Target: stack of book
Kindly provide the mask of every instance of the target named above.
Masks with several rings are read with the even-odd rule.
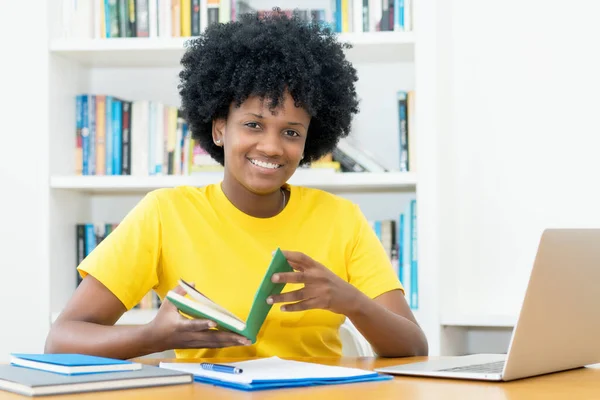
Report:
[[[78,354],[25,354],[13,353],[9,364],[0,366],[0,389],[27,396],[44,396],[48,395],[89,392],[182,384],[188,384],[193,382],[193,374],[146,365],[130,361]]]

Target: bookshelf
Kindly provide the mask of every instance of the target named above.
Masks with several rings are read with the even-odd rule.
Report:
[[[75,290],[75,224],[89,221],[117,221],[149,190],[183,184],[201,185],[218,179],[218,174],[204,174],[197,176],[134,177],[128,176],[74,176],[75,123],[75,95],[82,93],[106,93],[129,99],[157,99],[170,104],[179,104],[176,87],[179,61],[186,38],[72,39],[61,37],[61,1],[49,1],[39,21],[47,18],[48,42],[39,44],[36,35],[25,36],[36,43],[37,58],[30,59],[31,64],[39,63],[44,72],[36,83],[48,92],[35,98],[42,104],[47,119],[34,125],[42,140],[34,142],[39,148],[37,155],[48,168],[26,171],[37,179],[26,182],[40,194],[41,211],[25,223],[40,225],[34,234],[41,243],[38,259],[30,262],[40,272],[40,299],[29,310],[25,330],[37,333],[36,339],[16,337],[9,348],[0,348],[4,354],[16,348],[28,351],[41,351],[47,330]],[[396,90],[415,90],[416,168],[409,173],[393,172],[378,174],[346,173],[296,174],[293,182],[332,191],[358,202],[369,219],[396,217],[411,198],[418,202],[419,308],[415,312],[428,337],[431,355],[454,352],[443,338],[439,269],[443,264],[438,256],[441,240],[438,230],[442,200],[439,193],[440,171],[447,167],[439,161],[443,150],[438,133],[442,121],[439,109],[448,99],[440,78],[440,61],[445,53],[436,44],[445,33],[438,30],[439,21],[447,17],[436,10],[438,0],[417,0],[414,12],[414,32],[374,32],[341,34],[340,39],[356,45],[347,55],[359,72],[358,90],[361,110],[355,120],[352,135],[385,164],[393,168],[399,164]],[[146,321],[154,315],[149,310],[136,310],[125,314],[124,321]],[[14,184],[18,189],[24,174],[14,172]],[[21,292],[11,292],[15,296],[22,296]]]

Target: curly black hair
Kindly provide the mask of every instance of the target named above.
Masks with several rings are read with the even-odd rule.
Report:
[[[317,160],[334,149],[339,139],[349,134],[353,115],[358,112],[358,102],[355,87],[357,76],[356,70],[345,57],[344,49],[352,47],[347,43],[341,43],[328,25],[322,23],[302,21],[295,14],[290,17],[277,8],[261,17],[254,13],[244,14],[236,21],[208,26],[200,36],[187,42],[187,49],[181,61],[183,68],[179,74],[180,82],[178,87],[181,98],[181,113],[188,123],[194,139],[219,163],[224,164],[224,148],[214,145],[212,135],[212,120],[227,117],[230,106],[234,101],[237,107],[250,96],[258,96],[269,101],[270,108],[275,109],[281,104],[286,90],[292,97],[296,105],[305,109],[311,117],[302,164]]]

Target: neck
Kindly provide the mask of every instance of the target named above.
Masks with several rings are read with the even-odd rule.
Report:
[[[284,194],[282,189],[280,189],[268,194],[256,194],[247,189],[231,176],[225,174],[221,187],[224,194],[235,207],[244,213],[253,217],[260,218],[267,218],[272,217],[278,214],[282,211],[283,207]],[[285,196],[286,202],[288,197],[286,192]]]

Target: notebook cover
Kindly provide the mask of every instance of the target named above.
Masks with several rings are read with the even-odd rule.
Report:
[[[128,364],[134,364],[130,361],[80,354],[35,354],[13,353],[11,355],[20,359],[32,361],[49,364],[65,366],[71,367],[88,366],[117,365]]]
[[[307,387],[313,386],[332,385],[346,384],[364,382],[369,382],[389,380],[393,379],[393,376],[378,374],[361,376],[349,378],[321,379],[291,380],[283,381],[267,381],[249,384],[225,381],[204,377],[194,376],[194,381],[213,385],[221,387],[235,389],[245,391],[254,391],[275,389],[282,388]]]
[[[192,382],[192,375],[187,373],[147,365],[143,365],[141,370],[117,372],[111,372],[99,374],[69,375],[58,374],[50,372],[11,365],[0,365],[0,389],[25,394],[16,388],[10,389],[11,383],[21,385],[27,389],[46,388],[50,389],[48,394],[69,393],[75,393],[91,391],[98,391],[167,385],[188,383]],[[96,384],[93,388],[89,387]]]
[[[272,306],[266,302],[267,297],[281,293],[286,283],[273,283],[271,280],[272,275],[276,273],[287,272],[292,272],[294,271],[279,248],[275,252],[259,286],[256,293],[246,322],[246,326],[243,335],[255,343],[258,334]]]

